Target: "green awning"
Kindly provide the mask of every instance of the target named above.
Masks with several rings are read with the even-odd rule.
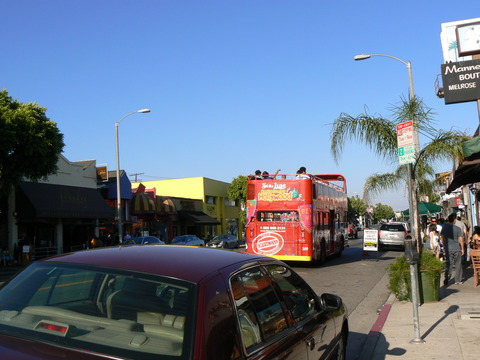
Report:
[[[424,202],[419,202],[418,205],[418,211],[419,215],[429,215],[438,213],[442,211],[443,207],[435,204],[434,203]],[[409,209],[405,210],[401,212],[405,215],[409,215]]]

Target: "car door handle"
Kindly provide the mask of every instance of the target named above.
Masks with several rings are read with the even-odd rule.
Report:
[[[316,343],[314,338],[312,337],[308,339],[307,338],[306,343],[308,348],[312,351],[315,349],[315,345]]]

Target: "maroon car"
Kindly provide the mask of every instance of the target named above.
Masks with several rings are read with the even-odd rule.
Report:
[[[2,359],[161,359],[322,359],[331,358],[344,359],[348,333],[347,312],[339,297],[328,293],[318,297],[301,277],[283,262],[270,258],[214,249],[159,245],[146,245],[96,249],[61,255],[32,264],[0,288],[0,353]]]

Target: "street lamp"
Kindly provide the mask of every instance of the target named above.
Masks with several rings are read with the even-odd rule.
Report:
[[[414,237],[417,242],[417,247],[420,252],[421,248],[421,242],[418,217],[418,205],[415,182],[413,175],[413,168],[411,163],[407,163],[409,203],[409,213],[412,220],[412,226],[414,233]],[[412,301],[414,317],[415,338],[411,341],[414,343],[424,343],[420,336],[418,310],[418,293],[417,270],[416,266],[410,264],[410,271],[412,282],[412,289],[416,289],[412,293]],[[353,56],[355,61],[366,60],[373,56],[379,56],[391,58],[402,63],[407,67],[409,80],[409,98],[411,102],[415,99],[411,61],[404,61],[394,56],[382,54],[361,54]],[[417,124],[414,118],[413,125],[413,135],[415,144],[419,144]]]
[[[120,175],[120,168],[119,145],[119,125],[122,120],[128,116],[137,113],[148,113],[152,110],[148,109],[139,109],[141,110],[134,111],[123,116],[119,121],[115,122],[116,146],[116,175],[117,197],[117,210],[118,228],[119,242],[121,242],[123,237],[122,234],[122,225],[121,202],[121,198]]]
[[[413,168],[410,162],[407,166],[408,187],[409,199],[409,213],[411,217],[412,221],[412,226],[418,250],[420,250],[420,236],[418,216],[418,205],[415,182],[413,175]],[[377,56],[388,57],[396,60],[402,63],[407,67],[409,80],[409,98],[412,102],[415,98],[411,61],[404,61],[396,57],[390,55],[380,54],[361,54],[354,56],[354,60],[359,61],[368,59],[373,56]],[[414,120],[413,133],[414,138],[416,144],[419,144],[418,135],[418,131],[416,122]]]

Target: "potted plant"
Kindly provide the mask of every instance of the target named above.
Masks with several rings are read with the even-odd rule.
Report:
[[[440,279],[441,275],[444,270],[444,263],[437,258],[431,250],[423,249],[419,256],[418,265],[419,281],[420,303],[438,301],[440,294]],[[400,300],[411,300],[411,287],[410,266],[402,255],[396,259],[387,269],[389,280],[388,289]]]

